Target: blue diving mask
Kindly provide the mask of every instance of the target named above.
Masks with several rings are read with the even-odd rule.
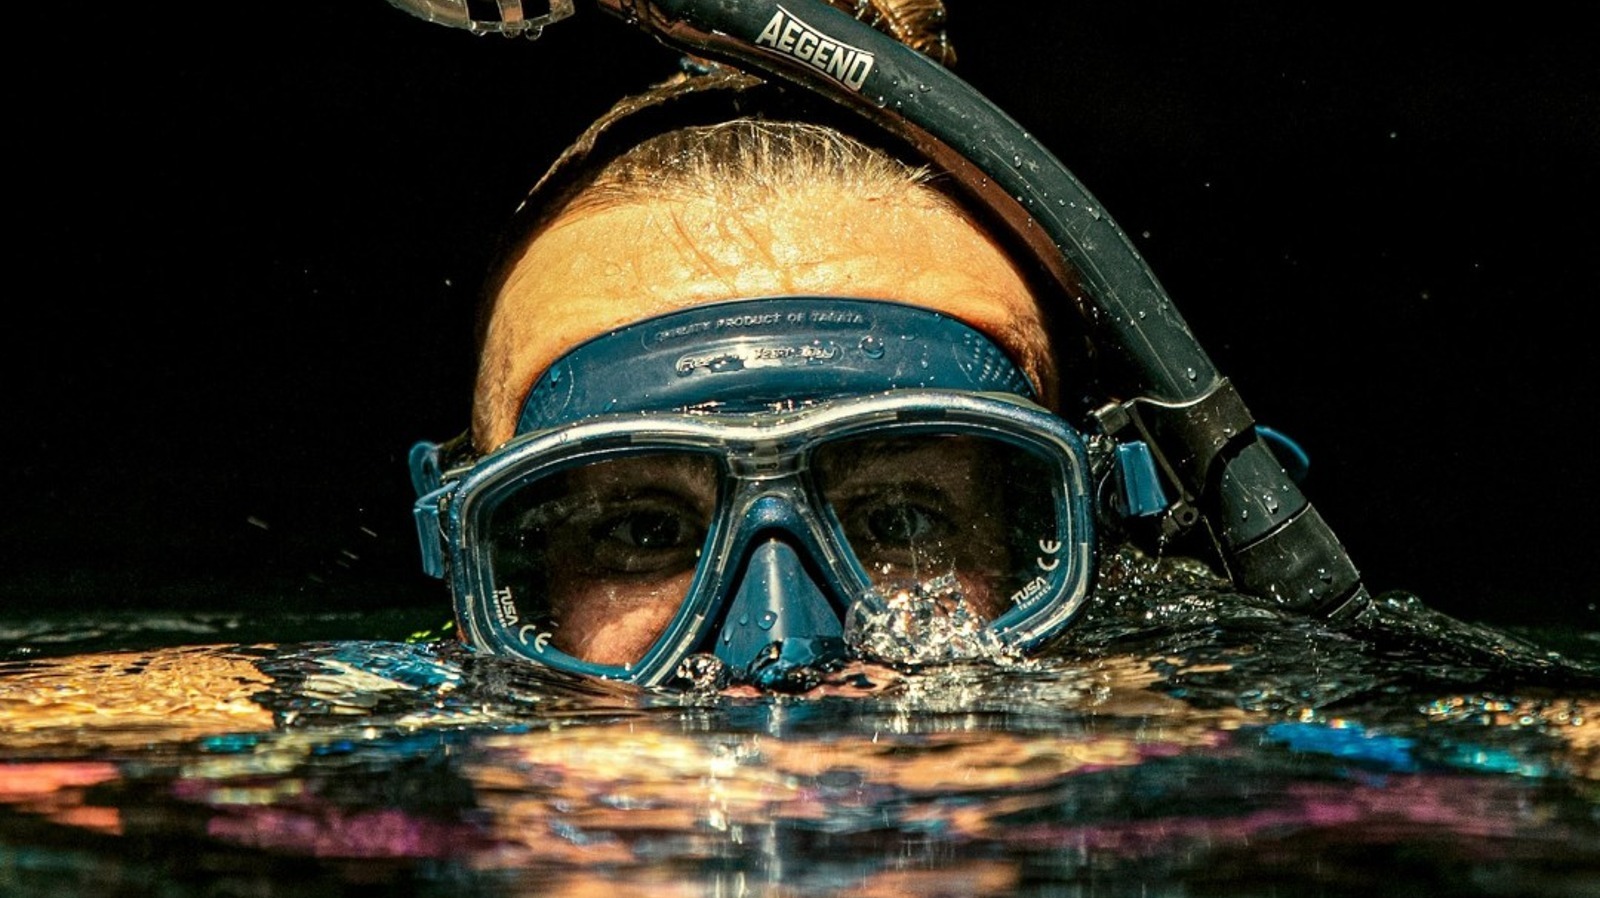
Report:
[[[438,445],[422,442],[411,453],[425,569],[451,581],[462,636],[472,646],[580,673],[659,686],[685,676],[685,659],[715,657],[735,678],[767,683],[787,667],[823,665],[850,656],[892,661],[929,659],[932,641],[962,653],[1030,650],[1062,630],[1085,602],[1095,565],[1090,477],[1085,441],[1068,423],[1032,402],[1029,381],[991,341],[965,324],[928,309],[875,300],[787,297],[698,306],[626,326],[581,345],[553,365],[531,389],[512,440],[486,455],[456,462]]]

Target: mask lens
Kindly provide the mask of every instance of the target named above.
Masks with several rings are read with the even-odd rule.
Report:
[[[1033,583],[1043,575],[1048,582],[1065,576],[1071,565],[1040,549],[1056,551],[1067,543],[1066,524],[1058,515],[1059,463],[1039,451],[993,437],[964,434],[918,434],[914,436],[847,438],[818,447],[813,462],[817,483],[849,547],[877,593],[888,598],[905,591],[962,600],[969,611],[990,622],[1044,590]]]
[[[497,612],[502,623],[515,618],[517,638],[538,652],[557,651],[589,663],[621,666],[636,663],[664,633],[688,592],[706,542],[718,496],[718,464],[707,455],[660,453],[614,457],[545,473],[511,487],[489,514],[487,550]]]

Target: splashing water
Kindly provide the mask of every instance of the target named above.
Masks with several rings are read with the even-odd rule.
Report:
[[[893,665],[926,665],[968,661],[985,661],[1012,666],[1025,662],[1021,655],[1008,649],[986,626],[986,620],[974,611],[954,573],[929,580],[902,584],[878,591],[852,605],[845,622],[845,642],[856,657]]]

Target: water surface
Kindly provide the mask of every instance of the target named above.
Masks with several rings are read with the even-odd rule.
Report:
[[[1600,895],[1600,642],[1593,633],[1518,634],[1450,620],[1401,592],[1383,596],[1361,620],[1334,628],[1177,578],[1152,591],[1127,570],[1105,582],[1090,613],[1049,656],[1024,664],[880,668],[839,680],[830,696],[651,693],[465,652],[432,615],[137,615],[3,622],[0,637],[0,892],[9,895],[907,895]]]

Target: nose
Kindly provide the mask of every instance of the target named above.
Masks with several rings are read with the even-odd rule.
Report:
[[[747,672],[758,682],[779,682],[796,667],[814,667],[846,656],[840,612],[807,569],[797,549],[779,537],[772,537],[756,544],[750,553],[718,634],[714,653],[737,676]]]

